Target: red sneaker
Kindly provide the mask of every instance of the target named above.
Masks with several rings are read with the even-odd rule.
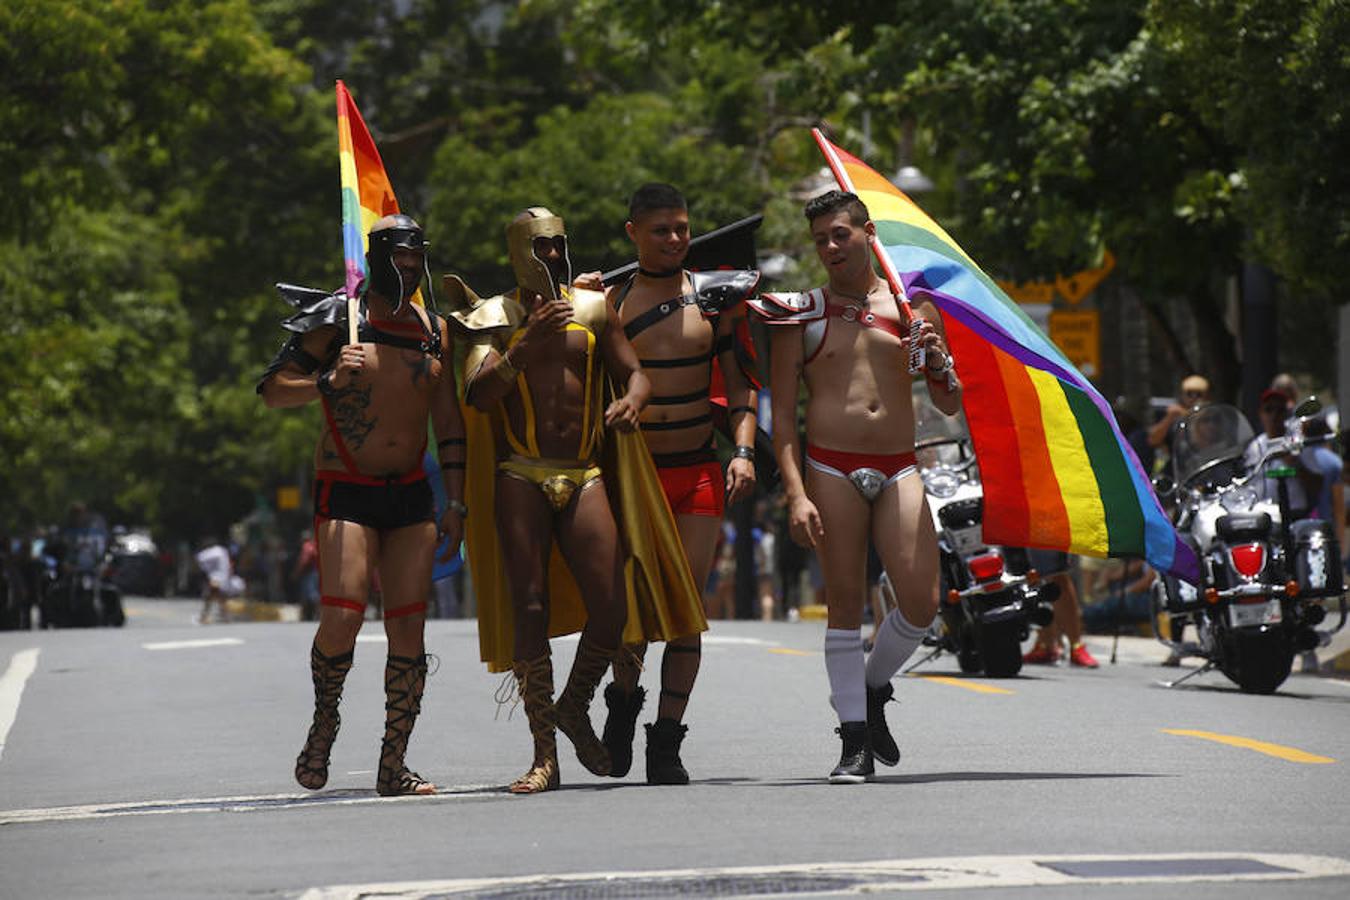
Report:
[[[1026,664],[1034,664],[1051,665],[1057,663],[1060,655],[1058,647],[1052,649],[1043,645],[1038,644],[1030,651],[1023,655],[1023,662]]]
[[[1083,643],[1079,643],[1071,649],[1069,657],[1071,665],[1078,667],[1091,668],[1098,668],[1100,663],[1093,657]]]

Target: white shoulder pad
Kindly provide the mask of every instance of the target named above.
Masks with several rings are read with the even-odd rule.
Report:
[[[826,311],[826,303],[824,289],[818,288],[805,292],[781,293],[765,293],[747,301],[751,309],[761,316],[767,325],[788,324],[802,324],[824,318]]]

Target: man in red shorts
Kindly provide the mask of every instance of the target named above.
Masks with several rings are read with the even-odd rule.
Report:
[[[301,786],[316,790],[327,783],[330,749],[340,725],[338,706],[374,574],[381,580],[388,657],[385,671],[386,730],[378,767],[377,790],[382,795],[435,793],[435,786],[405,766],[404,755],[419,711],[427,670],[423,633],[437,534],[449,536],[448,547],[457,548],[463,528],[464,427],[457,399],[445,320],[411,302],[426,272],[424,233],[418,223],[403,214],[375,221],[369,236],[366,288],[360,302],[359,343],[347,343],[346,296],[283,286],[283,294],[300,309],[284,324],[293,334],[266,372],[257,389],[270,408],[290,408],[320,400],[327,423],[315,450],[315,538],[318,548],[320,604],[319,625],[310,654],[316,709],[294,773]],[[433,495],[423,469],[429,415],[436,435],[449,504],[438,526],[434,516]]]
[[[914,458],[914,418],[907,364],[909,349],[908,328],[886,282],[872,269],[875,228],[863,203],[854,194],[832,191],[807,203],[805,210],[817,253],[828,274],[828,285],[803,294],[764,295],[750,304],[771,326],[774,444],[789,508],[789,526],[794,540],[817,551],[824,573],[828,611],[824,658],[843,747],[839,765],[829,774],[831,783],[857,783],[872,778],[875,758],[890,766],[898,763],[900,753],[884,720],[884,705],[893,694],[891,679],[916,648],[938,609],[939,557],[935,532]],[[924,375],[935,406],[950,416],[960,409],[960,386],[943,343],[940,318],[926,300],[913,308],[923,319],[919,335],[926,355]],[[880,623],[871,654],[865,657],[861,633],[869,536],[897,593],[898,606]],[[802,380],[807,388],[805,458],[797,443],[797,397]]]
[[[689,248],[689,219],[686,201],[678,190],[667,184],[645,184],[632,195],[626,231],[638,251],[638,270],[630,279],[610,289],[609,297],[652,385],[652,397],[641,418],[641,430],[652,456],[696,584],[706,585],[714,562],[724,507],[752,494],[756,478],[753,460],[756,393],[743,302],[754,290],[760,276],[755,271],[688,272],[682,267]],[[647,726],[647,782],[653,784],[688,784],[689,777],[679,753],[687,728],[682,721],[701,661],[701,635],[695,633],[668,640],[662,659],[660,696],[656,722]],[[638,684],[645,644],[629,645],[614,665],[614,681],[604,690],[609,713],[603,735],[613,763],[612,776],[621,777],[630,770],[635,724],[646,693]],[[727,415],[736,446],[724,475],[713,448],[713,405],[710,398],[715,364],[720,367],[727,398]]]

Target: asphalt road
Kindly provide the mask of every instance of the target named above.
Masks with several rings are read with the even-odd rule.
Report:
[[[830,786],[823,779],[839,756],[822,663],[822,623],[713,623],[683,754],[695,782],[684,789],[643,784],[640,735],[635,771],[622,781],[585,774],[563,740],[563,790],[539,797],[514,797],[501,790],[531,759],[523,711],[497,710],[498,681],[478,664],[474,622],[432,621],[426,642],[441,664],[430,681],[408,762],[443,789],[436,797],[382,799],[373,790],[382,726],[383,644],[378,623],[368,623],[347,688],[328,788],[312,795],[297,787],[291,774],[312,706],[307,659],[313,625],[270,623],[193,626],[194,603],[132,600],[124,630],[0,633],[0,897],[539,897],[716,896],[855,892],[985,897],[1350,897],[1349,773],[1350,682],[1295,674],[1275,697],[1246,696],[1216,673],[1168,690],[1162,648],[1143,638],[1122,639],[1118,665],[1108,665],[1110,639],[1089,640],[1102,669],[1028,668],[1022,678],[1000,681],[960,677],[949,656],[897,681],[898,704],[888,708],[904,759],[867,786]],[[557,641],[555,663],[568,664],[576,642]],[[655,664],[643,681],[655,693]]]

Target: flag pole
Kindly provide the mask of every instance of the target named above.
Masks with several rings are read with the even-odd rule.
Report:
[[[909,327],[911,344],[909,368],[910,374],[918,374],[924,365],[922,348],[916,345],[920,319],[911,307],[901,279],[892,262],[875,239],[869,243],[890,288],[903,322]],[[856,194],[852,181],[835,151],[834,145],[825,137],[819,128],[812,128],[812,135],[835,179],[842,190]]]

